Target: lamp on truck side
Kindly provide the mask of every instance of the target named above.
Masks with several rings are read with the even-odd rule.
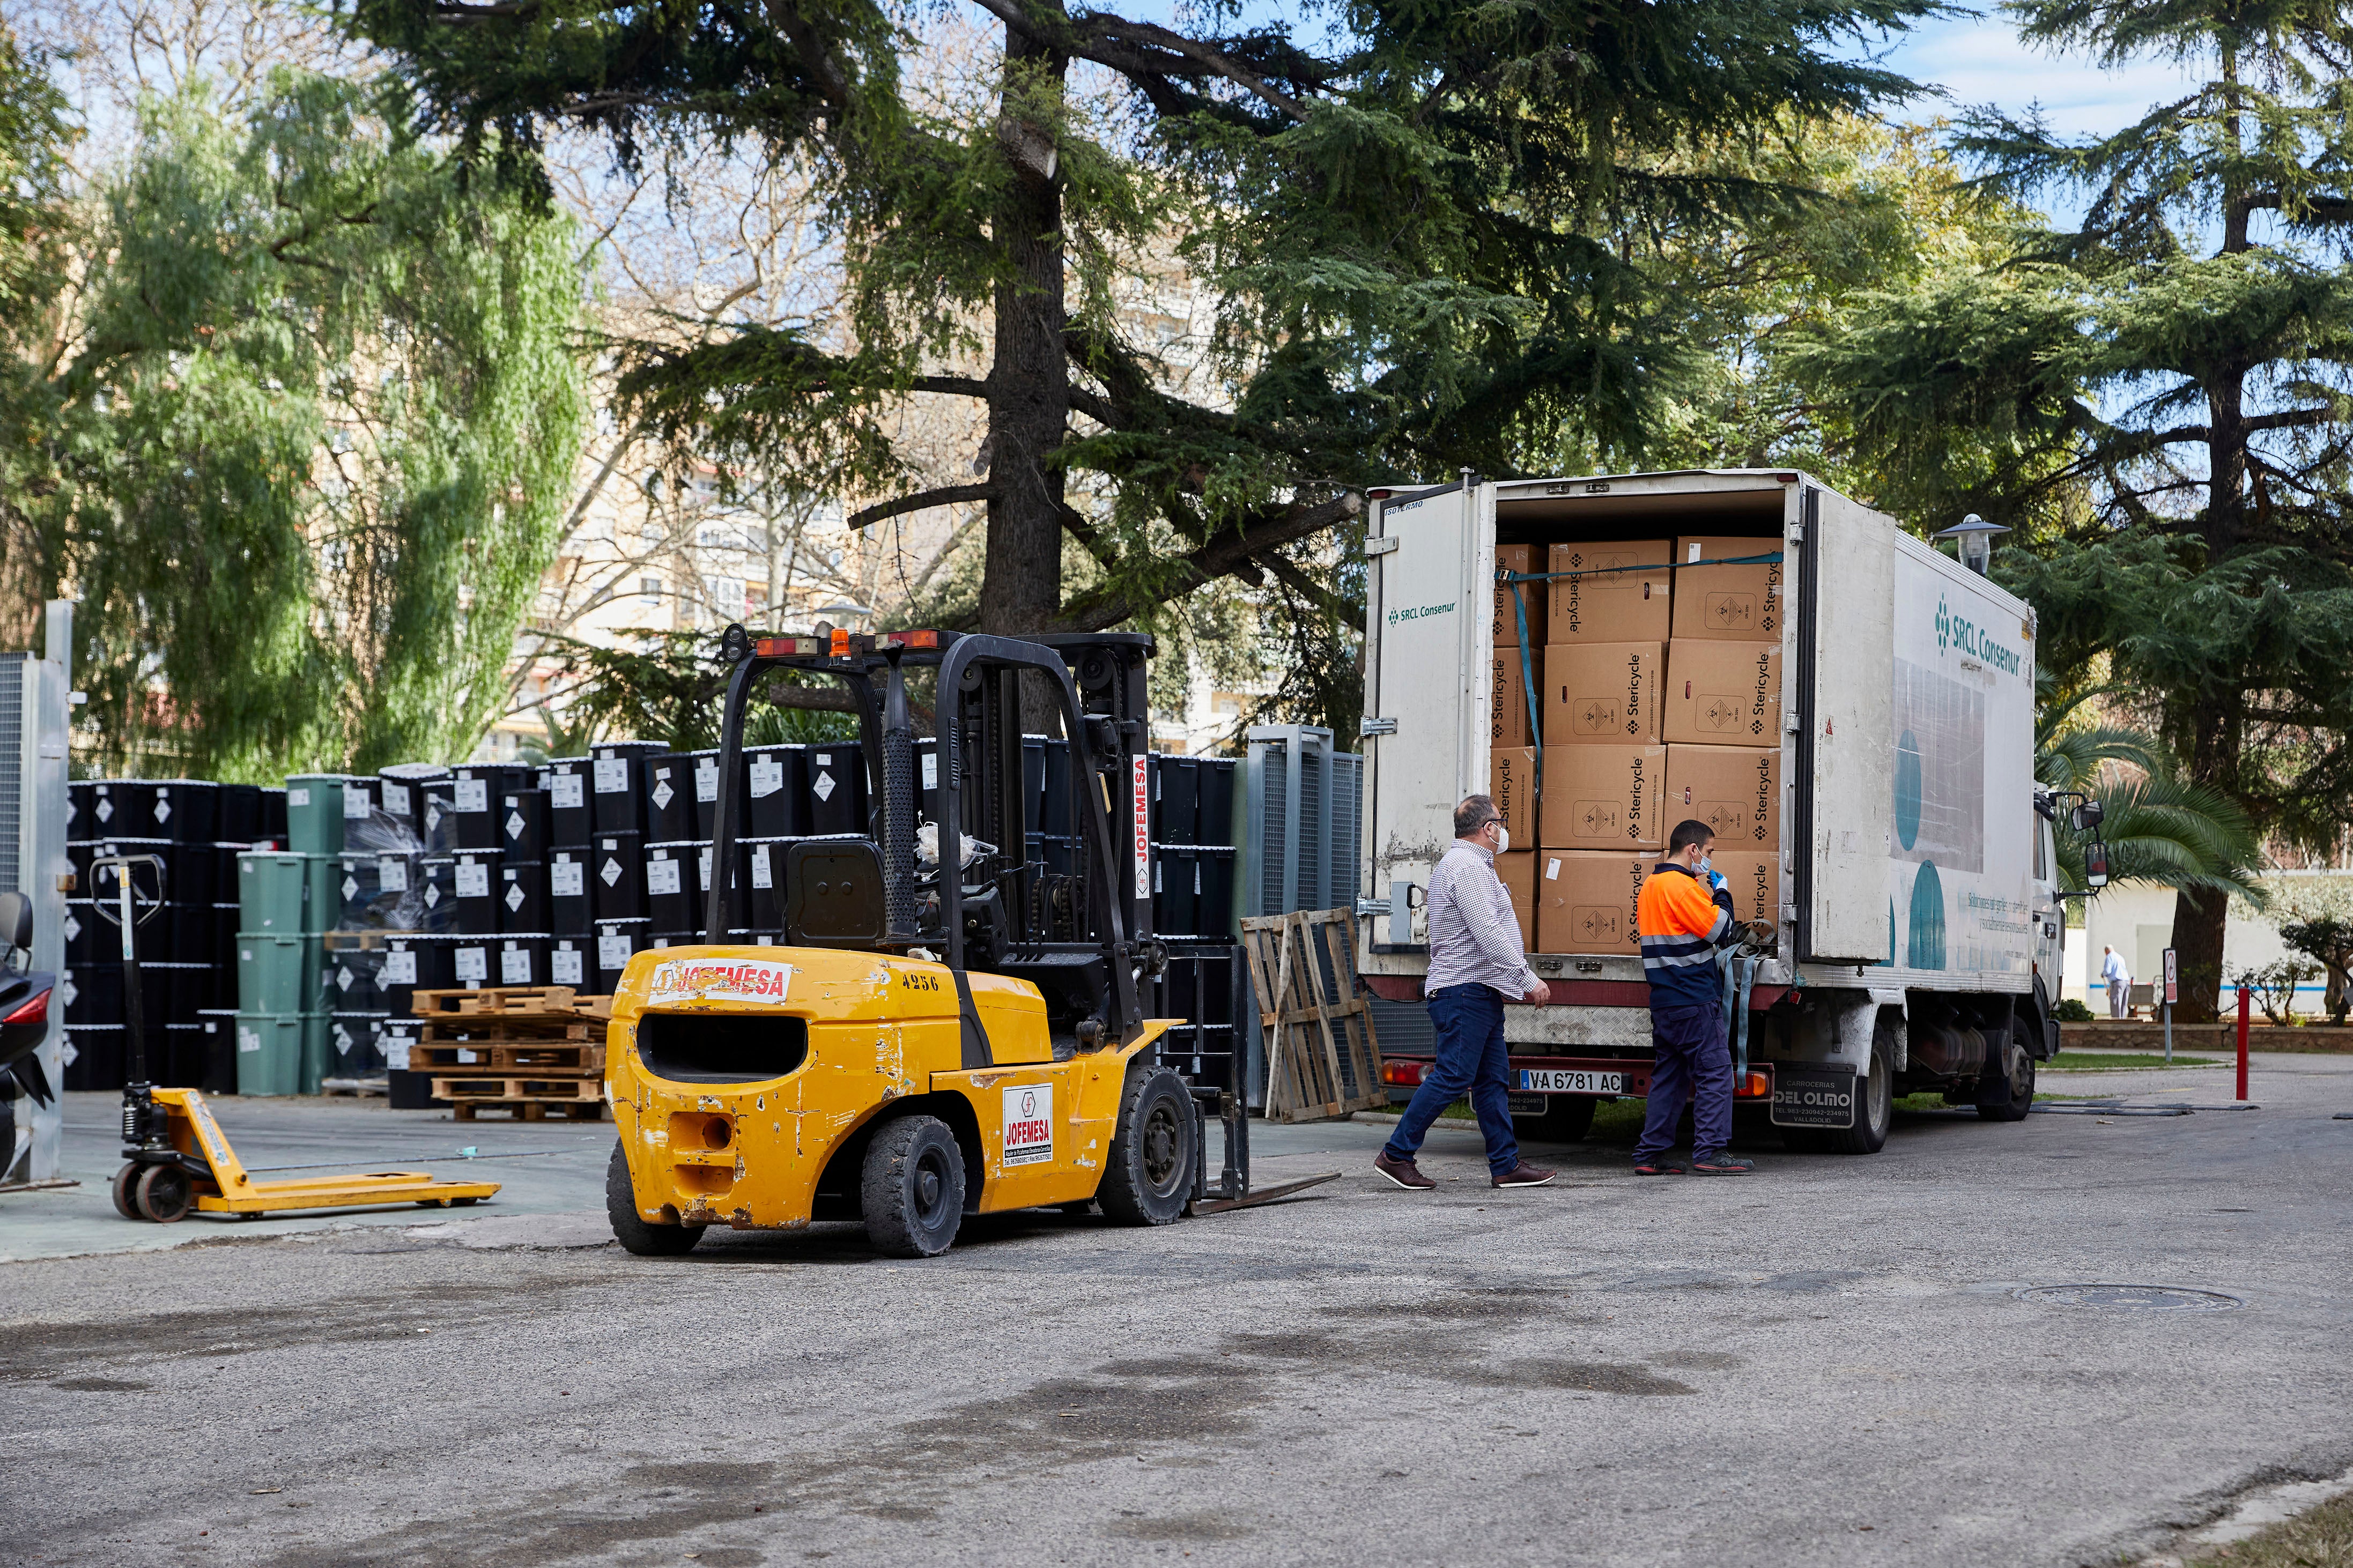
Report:
[[[1993,538],[2011,531],[2006,526],[1987,522],[1981,516],[1972,513],[1966,516],[1961,523],[1936,532],[1931,537],[1936,540],[1952,539],[1956,541],[1960,561],[1968,569],[1980,576],[1988,574]]]

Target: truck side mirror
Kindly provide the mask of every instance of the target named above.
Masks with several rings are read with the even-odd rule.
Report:
[[[2087,848],[2085,861],[2087,885],[2095,889],[2105,888],[2109,879],[2109,863],[2107,848],[2104,843],[2095,842]]]
[[[2104,804],[2095,800],[2087,800],[2075,806],[2071,813],[2071,823],[2077,831],[2087,831],[2098,827],[2104,820]]]
[[[23,891],[0,892],[0,945],[28,952],[33,939],[33,907],[30,900]]]

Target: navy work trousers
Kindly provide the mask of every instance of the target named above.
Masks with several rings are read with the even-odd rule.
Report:
[[[1723,1015],[1716,1005],[1654,1006],[1651,1010],[1655,1060],[1651,1081],[1644,1128],[1633,1155],[1638,1164],[1664,1154],[1674,1146],[1680,1116],[1687,1101],[1693,1106],[1694,1119],[1694,1158],[1703,1160],[1725,1152],[1732,1134],[1734,1084],[1727,1035]]]
[[[1447,987],[1429,995],[1429,1006],[1436,1036],[1436,1062],[1409,1103],[1384,1151],[1394,1160],[1412,1160],[1432,1121],[1467,1090],[1477,1115],[1493,1175],[1504,1175],[1519,1166],[1519,1153],[1507,1104],[1511,1071],[1504,1033],[1504,999],[1486,985],[1469,984]]]

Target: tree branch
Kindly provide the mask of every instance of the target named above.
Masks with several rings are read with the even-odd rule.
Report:
[[[845,526],[853,531],[861,530],[875,522],[906,513],[959,502],[987,501],[996,494],[993,485],[983,484],[940,488],[877,503],[849,514]]]
[[[1240,530],[1221,532],[1176,562],[1152,598],[1140,602],[1125,588],[1100,590],[1065,606],[1056,622],[1057,629],[1068,631],[1099,631],[1129,620],[1158,603],[1187,594],[1218,578],[1255,565],[1251,557],[1309,536],[1362,513],[1362,495],[1353,491],[1320,505],[1290,509]]]

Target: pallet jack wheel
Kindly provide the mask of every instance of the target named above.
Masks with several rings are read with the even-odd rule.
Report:
[[[185,1172],[174,1165],[153,1164],[146,1167],[136,1180],[133,1201],[143,1217],[159,1224],[172,1224],[183,1219],[194,1205],[193,1183]]]
[[[116,1211],[126,1219],[137,1221],[144,1218],[136,1206],[134,1189],[142,1169],[135,1162],[126,1162],[111,1183],[111,1195]]]

